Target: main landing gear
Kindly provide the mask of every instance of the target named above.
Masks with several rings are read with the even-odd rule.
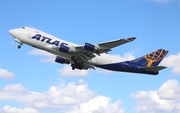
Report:
[[[82,70],[84,66],[82,62],[78,62],[76,58],[74,57],[76,56],[74,56],[70,59],[74,62],[71,64],[72,70],[78,69]]]
[[[71,64],[72,70],[75,70],[75,65],[73,64]]]
[[[82,70],[84,66],[82,63],[74,63],[76,64],[71,64],[72,70],[78,69]]]

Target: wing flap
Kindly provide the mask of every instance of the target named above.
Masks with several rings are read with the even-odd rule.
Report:
[[[163,66],[153,66],[151,67],[139,67],[140,69],[144,69],[144,70],[153,72],[157,72],[168,67]]]

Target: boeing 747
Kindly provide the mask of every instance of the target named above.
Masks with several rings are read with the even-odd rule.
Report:
[[[126,43],[134,41],[137,37],[132,37],[124,39],[120,39],[112,41],[101,43],[95,44],[87,43],[87,42],[82,45],[78,45],[58,38],[42,31],[33,28],[27,27],[21,27],[23,28],[18,28],[10,30],[9,29],[9,33],[15,38],[15,41],[19,43],[18,48],[20,49],[23,44],[26,44],[39,49],[46,51],[55,55],[56,55],[56,57],[55,62],[63,64],[70,64],[73,70],[78,69],[82,70],[83,69],[87,70],[87,69],[91,68],[95,69],[95,67],[97,67],[109,70],[115,71],[126,72],[136,73],[147,74],[156,75],[160,72],[159,71],[167,67],[164,66],[158,66],[159,64],[169,51],[162,49],[155,50],[155,51],[141,57],[128,61],[124,61],[122,62],[112,58],[111,56],[107,57],[108,56],[103,54],[105,54],[112,50],[112,48],[122,45]]]

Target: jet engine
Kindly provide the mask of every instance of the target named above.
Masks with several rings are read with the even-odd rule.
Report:
[[[70,63],[69,60],[65,59],[61,57],[57,56],[55,60],[55,62],[63,64],[69,64]]]
[[[72,52],[74,51],[71,49],[71,48],[64,45],[60,45],[59,50],[60,51],[65,53]]]
[[[84,45],[84,49],[91,51],[94,51],[99,49],[100,48],[95,45],[89,43],[85,43]]]

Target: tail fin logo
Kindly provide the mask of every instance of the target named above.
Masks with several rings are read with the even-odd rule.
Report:
[[[163,50],[165,49],[162,49],[158,50],[144,56],[145,60],[146,59],[148,63],[147,62],[147,67],[153,66],[151,65],[155,62],[161,61],[164,57],[165,57],[168,52],[169,51]]]

